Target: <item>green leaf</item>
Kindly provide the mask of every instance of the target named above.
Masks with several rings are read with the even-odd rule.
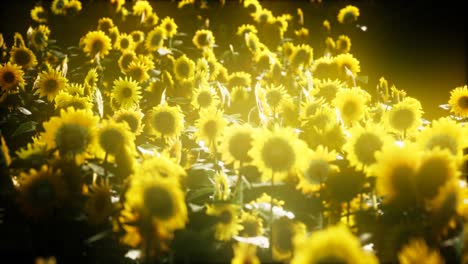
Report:
[[[190,201],[194,201],[204,196],[214,193],[214,186],[208,186],[204,187],[198,188],[196,190],[190,191],[187,194],[187,201],[192,202]]]
[[[14,132],[12,135],[13,137],[19,135],[26,133],[31,132],[36,130],[36,127],[38,123],[34,121],[30,121],[23,123],[20,125],[18,127]]]
[[[32,113],[27,109],[23,107],[19,106],[17,108],[19,111],[25,115],[31,115]]]

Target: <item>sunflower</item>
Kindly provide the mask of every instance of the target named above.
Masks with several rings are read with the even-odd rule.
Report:
[[[254,138],[251,149],[248,153],[253,160],[253,164],[257,167],[262,174],[262,180],[267,181],[271,179],[273,174],[277,176],[285,176],[290,171],[303,168],[305,161],[303,153],[308,148],[303,141],[298,139],[297,134],[291,129],[287,128],[275,127],[273,131],[270,131],[265,129]]]
[[[215,39],[213,35],[212,31],[203,29],[196,31],[194,36],[192,39],[193,44],[199,49],[208,48],[212,48],[215,43]]]
[[[403,205],[413,205],[415,201],[415,192],[414,179],[419,166],[421,153],[415,146],[406,144],[403,148],[395,145],[386,146],[383,150],[375,154],[376,160],[377,161],[371,168],[372,175],[377,176],[376,188],[378,194],[384,196],[384,202],[393,203]]]
[[[129,127],[131,132],[137,135],[141,134],[143,128],[142,121],[143,117],[143,113],[138,109],[122,109],[115,112],[113,118],[116,122],[122,123],[126,123]]]
[[[237,30],[236,34],[239,36],[243,37],[247,34],[250,33],[257,34],[258,32],[255,26],[254,26],[250,24],[243,24],[237,28]]]
[[[289,58],[290,64],[293,69],[298,69],[302,66],[305,69],[309,68],[312,64],[313,58],[313,49],[309,45],[303,44],[302,45],[296,46],[293,51],[293,52]]]
[[[124,33],[120,33],[116,40],[114,44],[114,49],[118,50],[123,53],[124,51],[133,50],[134,50],[135,46],[135,44],[132,37],[129,35]]]
[[[329,54],[329,55],[334,52],[336,48],[336,44],[334,40],[330,37],[327,37],[325,40],[325,54]]]
[[[138,105],[141,98],[141,88],[138,83],[131,78],[126,77],[123,79],[121,78],[114,80],[114,83],[111,96],[114,101],[121,107],[125,109],[133,108]]]
[[[306,28],[302,27],[299,29],[294,31],[295,36],[299,39],[306,40],[309,36],[309,30]]]
[[[369,94],[364,90],[358,87],[348,89],[343,89],[336,93],[336,98],[332,102],[334,106],[338,109],[341,118],[345,125],[349,126],[363,119],[364,116],[367,110],[367,103],[371,98]]]
[[[300,120],[302,121],[302,126],[308,129],[314,129],[322,131],[325,131],[332,128],[333,126],[338,124],[335,111],[327,105],[321,104],[321,100],[316,101],[312,101],[307,103],[302,103],[301,106]]]
[[[137,44],[142,42],[145,41],[145,33],[139,30],[135,30],[130,33],[130,34],[133,39],[133,41]]]
[[[325,32],[329,33],[331,30],[331,26],[329,21],[328,20],[324,20],[322,23],[322,27]]]
[[[103,31],[99,30],[97,31],[89,31],[85,36],[80,39],[80,43],[83,49],[84,53],[86,53],[89,57],[94,58],[97,56],[103,59],[109,52],[112,49],[111,40]]]
[[[72,108],[68,108],[68,109],[60,111],[60,117],[53,117],[48,121],[43,124],[44,130],[42,137],[43,140],[46,144],[48,149],[57,149],[60,155],[80,155],[86,152],[89,145],[92,145],[94,141],[94,135],[93,130],[96,126],[99,118],[93,115],[91,111],[87,110],[76,110]]]
[[[466,135],[466,127],[465,127],[451,119],[446,117],[443,117],[433,121],[432,122],[431,126],[423,130],[418,136],[417,141],[420,145],[422,149],[426,150],[430,150],[436,148],[445,149],[449,150],[451,154],[459,158],[463,157],[463,150],[466,146],[466,140],[464,135]]]
[[[130,64],[137,59],[137,57],[134,51],[133,51],[128,50],[121,53],[123,54],[119,57],[118,62],[119,67],[122,72],[126,72],[128,69]]]
[[[321,79],[337,79],[338,77],[339,70],[339,66],[335,60],[331,57],[321,57],[318,59],[314,60],[313,64],[312,65],[312,70],[314,78]]]
[[[274,221],[271,228],[272,236],[272,245],[269,245],[272,247],[273,259],[277,261],[285,261],[291,259],[293,256],[294,249],[294,245],[299,241],[303,240],[306,234],[306,226],[301,222],[292,220],[286,217],[282,217]]]
[[[177,182],[170,178],[156,177],[146,177],[146,175],[134,174],[130,180],[130,186],[125,194],[126,202],[126,206],[141,213],[142,215],[150,218],[156,225],[169,231],[184,228],[188,219],[184,193],[180,188]]]
[[[217,107],[219,104],[219,97],[215,90],[213,88],[205,86],[200,86],[202,87],[197,88],[193,91],[192,102],[191,102],[193,106],[197,109],[213,107]]]
[[[52,69],[47,72],[44,71],[38,74],[37,84],[35,84],[36,90],[35,94],[39,94],[40,97],[47,97],[48,101],[52,102],[59,92],[65,89],[69,80],[63,77],[61,72]]]
[[[179,182],[186,177],[186,173],[184,169],[178,164],[166,155],[162,155],[158,156],[153,156],[145,157],[142,161],[137,169],[136,173],[142,177],[159,177],[172,180],[176,182]]]
[[[337,19],[339,23],[343,24],[347,24],[355,22],[358,18],[360,14],[359,10],[356,6],[348,5],[347,6],[341,9],[340,10],[337,16]]]
[[[32,143],[28,143],[26,147],[21,148],[15,152],[16,154],[19,158],[24,160],[29,159],[34,159],[40,157],[45,157],[47,153],[47,147],[45,143],[41,140],[37,138],[34,137]]]
[[[336,50],[340,53],[344,53],[342,54],[349,53],[351,49],[351,41],[349,37],[345,35],[340,35],[337,40],[336,43]]]
[[[246,33],[244,37],[245,41],[245,43],[250,52],[254,54],[259,51],[260,51],[264,48],[264,44],[261,43],[257,35],[252,32],[248,33]]]
[[[256,255],[256,247],[250,244],[244,243],[238,243],[233,245],[233,249],[234,253],[233,257],[231,260],[231,264],[247,264],[245,263],[254,264],[260,264],[260,260]]]
[[[195,122],[195,126],[197,130],[195,134],[197,141],[204,141],[213,151],[216,146],[220,137],[223,133],[227,124],[226,120],[223,116],[223,112],[213,107],[209,108],[203,109],[200,112],[200,118]]]
[[[226,128],[220,146],[220,151],[222,154],[222,158],[225,163],[229,164],[237,161],[244,164],[249,163],[252,159],[248,154],[252,147],[252,142],[254,139],[256,130],[247,123],[243,125],[233,125]]]
[[[10,52],[10,57],[9,61],[11,64],[15,64],[22,67],[23,70],[28,70],[33,67],[37,65],[37,60],[35,55],[29,48],[22,46],[20,47],[13,47]]]
[[[165,36],[166,36],[170,38],[174,37],[177,32],[177,28],[178,28],[177,24],[174,22],[173,18],[167,17],[166,17],[161,21],[160,25],[165,31]]]
[[[195,63],[184,54],[184,55],[180,56],[175,62],[173,68],[174,73],[177,79],[182,80],[191,78],[194,74]]]
[[[344,80],[350,73],[354,76],[358,76],[357,75],[360,71],[360,62],[353,55],[349,53],[344,53],[346,54],[341,54],[337,55],[334,59],[336,62],[338,66],[339,72]]]
[[[39,6],[35,6],[30,12],[31,19],[39,23],[46,23],[47,21],[47,14],[43,6],[37,5]]]
[[[334,150],[330,151],[325,147],[319,145],[314,151],[310,151],[303,153],[306,157],[308,163],[304,170],[301,170],[299,174],[299,181],[296,187],[303,193],[307,195],[311,194],[316,191],[320,189],[322,184],[327,180],[329,176],[338,172],[339,168],[335,165],[331,164],[332,162],[336,161],[337,154]]]
[[[264,230],[263,229],[263,221],[261,217],[259,217],[257,212],[247,213],[249,212],[242,211],[240,218],[240,223],[243,227],[239,235],[245,237],[257,237],[263,235]]]
[[[64,15],[65,13],[65,7],[68,3],[69,0],[53,0],[52,5],[51,3],[51,8],[52,12],[56,15]]]
[[[166,32],[164,30],[161,26],[157,26],[159,27],[156,27],[148,33],[148,36],[146,37],[145,44],[146,49],[151,52],[156,51],[163,46],[164,41]]]
[[[92,108],[92,104],[89,99],[90,98],[86,97],[74,96],[66,92],[61,92],[54,98],[55,104],[55,109],[67,109],[68,107],[72,107],[76,110],[80,109],[91,110]]]
[[[349,132],[351,135],[350,137],[343,147],[343,149],[346,153],[346,157],[350,164],[352,166],[369,174],[369,167],[376,162],[375,153],[381,150],[386,146],[392,143],[392,137],[386,133],[383,127],[372,123],[367,123],[367,125],[363,127],[358,125],[351,128]]]
[[[251,15],[258,24],[264,24],[271,23],[274,21],[274,17],[271,11],[267,9],[263,8],[262,8],[255,10],[255,13],[251,14]]]
[[[151,129],[152,133],[159,137],[174,138],[179,137],[181,133],[184,128],[184,116],[179,106],[170,106],[166,104],[164,105],[160,105],[153,107],[149,116],[148,122]]]
[[[222,171],[216,172],[213,177],[214,185],[214,193],[213,195],[214,201],[228,201],[230,197],[231,193],[231,191],[228,178],[226,174]]]
[[[128,66],[125,72],[127,76],[141,84],[148,80],[150,76],[149,77],[148,71],[150,68],[144,62],[138,61],[132,61]]]
[[[421,239],[413,239],[401,249],[398,253],[398,257],[399,263],[404,264],[414,264],[418,263],[437,264],[441,264],[445,263],[445,262],[441,255],[437,250],[429,248],[425,241]]]
[[[54,211],[60,208],[63,203],[66,196],[66,186],[61,177],[60,171],[54,171],[46,165],[44,165],[38,170],[31,169],[28,173],[20,173],[18,190],[19,192],[19,201],[21,208],[26,215],[32,218],[43,218],[54,214]]]
[[[85,214],[86,212],[88,222],[92,225],[99,225],[104,223],[111,216],[114,211],[115,207],[111,199],[112,191],[108,181],[104,181],[100,184],[95,183],[94,181],[91,187],[91,192],[86,193],[87,199],[84,208]]]
[[[96,135],[97,141],[102,152],[115,156],[125,151],[133,151],[135,148],[134,141],[135,143],[135,135],[130,131],[128,126],[123,123],[119,123],[111,119],[109,120],[103,120],[97,129]]]
[[[238,235],[240,230],[242,230],[242,225],[240,225],[238,216],[239,212],[239,206],[234,204],[220,203],[209,205],[208,203],[206,206],[206,214],[217,218],[217,221],[214,227],[215,231],[215,239],[221,241],[229,241],[234,236]]]
[[[341,81],[337,79],[332,80],[328,79],[314,79],[314,85],[315,89],[312,90],[311,95],[318,98],[324,98],[327,103],[331,103],[335,98],[337,93],[346,86]]]
[[[69,0],[69,1],[65,6],[65,15],[72,15],[70,16],[76,15],[81,11],[82,7],[82,5],[80,1],[78,0]]]
[[[459,173],[456,160],[447,149],[442,150],[436,147],[434,150],[426,151],[422,154],[421,161],[417,174],[415,176],[415,184],[419,195],[426,199],[433,199],[439,192],[440,188],[450,182],[455,181],[458,177]]]
[[[389,130],[405,135],[414,133],[421,124],[422,108],[420,102],[416,99],[409,97],[405,97],[402,101],[392,106],[391,110],[384,113],[384,122]]]
[[[133,12],[133,15],[140,16],[145,15],[150,15],[153,11],[153,9],[151,5],[148,1],[144,0],[140,0],[135,2],[132,8]]]
[[[373,255],[364,251],[361,247],[359,239],[352,234],[346,227],[342,225],[332,226],[320,231],[313,232],[311,236],[302,242],[297,244],[295,248],[295,254],[290,264],[315,263],[360,263],[377,264],[378,262],[377,258]]]
[[[231,89],[234,87],[249,87],[251,84],[251,76],[249,73],[241,71],[237,72],[233,72],[229,77],[228,83],[227,86],[230,90]]]
[[[37,28],[33,29],[31,34],[28,37],[32,47],[36,50],[38,51],[43,49],[43,48],[47,47],[50,33],[50,30],[48,26],[44,25],[39,25]]]
[[[1,91],[6,92],[10,92],[16,90],[15,88],[19,86],[19,87],[23,87],[24,85],[24,81],[23,77],[24,73],[21,68],[21,67],[15,64],[7,63],[3,65],[0,65],[0,87]]]
[[[454,113],[456,115],[464,118],[468,117],[468,88],[465,84],[465,86],[456,88],[451,91],[450,96],[449,102],[448,102],[451,107],[450,111]]]

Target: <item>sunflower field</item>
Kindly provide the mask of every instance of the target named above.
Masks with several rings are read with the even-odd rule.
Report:
[[[466,176],[468,86],[455,87],[441,104],[446,116],[430,120],[424,119],[421,101],[379,76],[375,86],[361,70],[359,54],[354,54],[351,35],[366,34],[366,26],[359,24],[360,10],[356,5],[344,4],[335,12],[314,18],[317,23],[306,23],[309,14],[298,8],[291,14],[268,8],[268,1],[250,0],[223,1],[193,0],[172,1],[120,0],[98,1],[54,0],[37,2],[28,15],[30,26],[27,32],[0,35],[0,253],[21,263],[401,263],[468,263],[465,228],[468,217],[468,190]],[[230,12],[239,19],[215,28],[212,23]],[[87,9],[99,8],[97,19],[85,16]],[[309,1],[312,8],[319,8],[321,1]],[[217,10],[217,19],[209,16]]]

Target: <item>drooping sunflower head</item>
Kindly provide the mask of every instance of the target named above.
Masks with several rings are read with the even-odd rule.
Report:
[[[259,8],[261,9],[257,9],[255,13],[251,14],[251,15],[258,24],[263,24],[272,23],[274,20],[275,19],[271,11],[265,8]]]
[[[202,87],[197,88],[193,91],[192,102],[191,102],[193,106],[197,109],[213,107],[217,107],[220,101],[219,102],[219,97],[216,91],[212,88],[208,86],[200,86]]]
[[[103,120],[99,126],[98,126],[96,135],[97,141],[102,152],[107,153],[114,156],[119,154],[125,151],[135,149],[134,143],[135,141],[135,135],[130,131],[128,126],[124,123],[119,123],[111,119],[109,120]]]
[[[423,130],[418,136],[417,141],[420,145],[422,149],[427,150],[431,150],[435,148],[446,149],[453,155],[458,158],[461,158],[463,155],[463,150],[466,146],[467,142],[464,135],[466,135],[466,127],[463,126],[449,118],[443,117],[433,121],[432,122],[431,126]]]
[[[352,166],[353,166],[359,170],[369,173],[369,169],[376,161],[375,154],[386,146],[392,143],[392,139],[381,126],[376,125],[372,123],[368,123],[365,127],[357,126],[352,127],[349,131],[351,135],[350,137],[343,147],[343,150],[346,152],[346,156]]]
[[[120,110],[115,112],[113,118],[116,122],[122,123],[126,123],[130,129],[130,131],[136,135],[138,135],[142,132],[143,124],[142,126],[143,113],[138,109],[122,109]]]
[[[217,144],[220,137],[224,132],[227,122],[223,116],[223,112],[218,109],[213,107],[209,108],[203,109],[200,112],[200,116],[198,120],[196,120],[195,125],[197,129],[195,135],[198,141],[204,141],[210,148],[214,148]]]
[[[252,142],[254,139],[256,130],[247,124],[242,125],[233,125],[227,128],[223,137],[220,147],[223,161],[227,163],[231,163],[237,161],[244,164],[249,162],[253,159],[248,155],[248,153],[252,147]]]
[[[322,230],[314,232],[311,236],[302,242],[296,244],[295,254],[291,262],[292,264],[307,263],[362,263],[377,264],[378,262],[377,258],[369,253],[364,251],[361,246],[358,238],[353,235],[346,226],[340,225],[338,226],[332,226]]]
[[[40,97],[47,97],[48,102],[52,102],[59,92],[65,89],[69,80],[63,77],[61,72],[53,69],[50,70],[41,72],[38,76],[38,80],[35,86],[36,90],[35,94],[39,94]]]
[[[132,37],[129,35],[125,33],[120,33],[116,40],[115,41],[114,45],[114,49],[118,50],[123,53],[124,51],[133,50],[134,50],[135,46],[135,44]]]
[[[348,5],[347,6],[341,9],[340,10],[337,16],[337,20],[342,24],[347,24],[355,22],[358,18],[360,14],[359,10],[356,6]]]
[[[195,63],[184,54],[184,55],[181,56],[175,61],[173,70],[175,75],[177,79],[182,80],[187,79],[193,77],[194,73]]]
[[[30,12],[31,19],[39,23],[46,23],[47,21],[47,15],[46,11],[43,6],[39,5],[36,5]]]
[[[99,17],[98,23],[97,30],[106,33],[106,34],[110,32],[111,28],[114,28],[115,26],[114,22],[113,22],[112,18],[106,17],[101,17],[100,19]]]
[[[413,239],[401,249],[398,253],[398,257],[399,263],[404,264],[424,263],[439,264],[445,263],[445,262],[439,251],[429,248],[425,241],[422,239]]]
[[[468,116],[468,88],[465,84],[465,86],[456,88],[451,91],[450,96],[449,102],[448,102],[451,107],[450,111],[454,113],[456,115],[464,118]]]
[[[272,246],[273,259],[277,261],[284,261],[289,260],[293,256],[295,244],[299,241],[303,240],[306,234],[306,226],[301,222],[290,219],[286,217],[281,217],[281,218],[274,220],[272,226]]]
[[[292,66],[295,70],[301,66],[306,69],[310,67],[312,65],[313,57],[313,48],[306,44],[301,44],[303,45],[296,46],[293,51],[290,57],[289,57],[291,68]]]
[[[238,27],[236,34],[241,37],[243,37],[247,34],[250,33],[257,34],[258,32],[255,26],[250,24],[243,24],[243,25]]]
[[[80,12],[82,8],[82,2],[81,4],[80,0],[69,0],[69,1],[65,6],[65,15],[69,15],[71,16],[76,15]]]
[[[113,90],[111,96],[114,101],[122,108],[127,109],[132,108],[138,105],[141,98],[141,88],[138,83],[131,78],[125,77],[124,79],[120,77],[119,79],[114,80]]]
[[[244,37],[246,46],[252,54],[254,54],[259,51],[260,51],[265,47],[263,43],[261,43],[258,36],[252,32],[248,32],[250,33],[246,33]]]
[[[235,204],[220,203],[209,205],[208,203],[206,206],[207,209],[205,214],[216,217],[218,221],[215,225],[215,239],[221,241],[229,241],[232,237],[237,235],[242,228],[239,222],[239,206]]]
[[[149,125],[153,134],[159,137],[163,137],[172,138],[180,136],[181,133],[184,128],[184,116],[179,106],[170,106],[166,104],[164,105],[159,105],[153,108],[149,117]]]
[[[21,68],[17,65],[15,64],[7,63],[3,65],[0,65],[0,87],[1,91],[8,92],[10,92],[15,91],[18,86],[20,86],[20,87],[24,85],[24,81],[23,77],[24,73]]]
[[[90,31],[79,41],[82,46],[83,52],[93,59],[97,56],[103,59],[109,52],[112,49],[111,40],[103,31],[100,30],[96,31]]]
[[[212,48],[212,47],[215,43],[215,38],[213,35],[212,31],[203,29],[199,30],[197,30],[193,38],[192,39],[193,44],[199,49],[208,48]]]
[[[177,29],[178,27],[173,18],[169,17],[165,17],[161,22],[160,26],[165,30],[165,36],[171,38],[175,36],[177,32]]]
[[[37,61],[36,56],[29,48],[23,46],[21,47],[13,47],[10,52],[10,59],[9,61],[11,64],[15,64],[22,67],[23,70],[27,70],[37,65]]]
[[[140,16],[144,14],[145,16],[150,15],[153,11],[153,9],[151,5],[148,1],[144,0],[140,0],[142,1],[136,1],[133,6],[132,8],[133,12],[133,15]]]
[[[166,32],[165,31],[161,26],[157,26],[159,27],[156,27],[148,33],[148,34],[145,41],[145,46],[147,50],[153,52],[153,51],[157,51],[159,48],[163,47]]]
[[[327,79],[315,79],[314,81],[315,89],[310,94],[318,98],[324,98],[327,103],[331,103],[335,98],[337,93],[346,86],[345,85],[345,84],[341,82],[341,81],[337,79],[333,80]]]
[[[37,51],[38,51],[44,48],[48,45],[48,41],[50,33],[50,29],[45,25],[39,25],[37,28],[33,29],[31,34],[27,36],[32,47]]]
[[[336,43],[336,49],[338,52],[339,53],[346,54],[344,53],[349,53],[351,49],[351,41],[349,37],[345,35],[340,35],[337,40]]]
[[[348,89],[342,89],[336,94],[336,98],[332,102],[334,106],[338,109],[341,118],[346,125],[351,125],[361,120],[364,116],[367,110],[367,104],[371,99],[369,94],[364,90],[358,87]]]
[[[402,101],[394,105],[391,110],[384,113],[384,122],[389,130],[399,133],[406,134],[410,134],[416,131],[416,130],[421,124],[421,118],[423,113],[421,104],[418,100],[410,97],[405,97]]]

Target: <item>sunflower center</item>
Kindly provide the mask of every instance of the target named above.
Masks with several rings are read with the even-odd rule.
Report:
[[[344,117],[351,118],[357,114],[359,108],[355,101],[346,101],[342,109],[342,113]]]
[[[131,98],[133,94],[133,90],[129,87],[124,87],[123,89],[122,87],[121,93],[122,97],[127,98]]]
[[[412,126],[415,121],[415,116],[414,112],[409,109],[400,109],[394,112],[393,113],[390,117],[390,124],[396,129],[400,131],[403,131],[408,129]]]
[[[83,102],[76,100],[72,100],[72,101],[68,103],[65,107],[62,107],[65,109],[69,107],[72,107],[77,110],[80,109],[85,109],[85,104]]]
[[[229,148],[229,152],[235,159],[240,161],[243,162],[247,162],[251,161],[251,157],[248,155],[248,151],[251,149],[252,145],[252,137],[250,133],[244,133],[246,132],[242,133],[238,133],[231,137],[228,144]]]
[[[281,223],[277,223],[274,227],[273,231],[276,235],[274,241],[274,246],[278,251],[283,252],[287,252],[291,250],[292,250],[293,246],[292,242],[292,238],[294,234],[292,229],[290,225],[286,223],[283,223],[286,221],[282,221],[282,225],[279,224]]]
[[[467,109],[468,107],[468,96],[463,96],[459,98],[457,103],[460,108],[463,109]]]
[[[121,58],[121,65],[122,69],[126,70],[127,69],[128,69],[129,64],[133,61],[134,57],[133,54],[129,53],[130,54],[124,54]]]
[[[150,43],[152,47],[157,47],[161,46],[161,45],[163,41],[163,36],[159,33],[157,33],[152,35]]]
[[[413,169],[408,166],[404,164],[399,164],[394,168],[392,169],[390,177],[391,177],[391,188],[393,189],[394,193],[401,197],[399,198],[403,198],[408,196],[411,195],[412,191],[412,185],[410,181],[414,172]]]
[[[55,137],[55,142],[59,151],[61,155],[70,153],[72,154],[76,154],[80,153],[84,151],[87,145],[88,141],[88,132],[87,128],[76,124],[63,124],[57,131]]]
[[[30,54],[27,50],[23,49],[17,49],[15,53],[14,54],[14,61],[19,65],[24,67],[24,66],[29,64],[30,63],[32,59]]]
[[[14,82],[16,78],[15,79],[15,74],[13,72],[9,71],[5,72],[4,71],[4,75],[3,73],[2,78],[4,82],[9,84],[14,83]]]
[[[380,138],[376,135],[372,133],[366,132],[359,136],[355,143],[353,148],[356,155],[359,161],[366,165],[372,164],[376,161],[375,156],[375,152],[381,149],[383,145],[383,143]]]
[[[173,216],[175,212],[175,206],[172,195],[171,195],[170,191],[163,187],[159,186],[152,186],[145,189],[144,194],[144,204],[150,215],[163,220],[167,220]]]
[[[282,98],[283,97],[281,92],[277,90],[271,90],[266,94],[266,98],[267,102],[271,107],[276,108],[278,107],[280,102],[281,102]]]
[[[432,198],[438,194],[439,188],[445,184],[450,176],[450,170],[449,165],[446,160],[437,157],[433,157],[425,161],[421,166],[418,172],[418,182],[417,186],[420,191],[425,197]]]
[[[133,38],[134,42],[138,42],[137,43],[141,41],[142,39],[142,35],[137,33],[133,34],[130,36]]]
[[[124,38],[122,39],[121,39],[120,43],[120,47],[123,49],[127,49],[129,47],[130,43],[128,39]]]
[[[211,43],[209,43],[209,39],[208,34],[204,33],[197,35],[197,41],[196,41],[200,46],[205,47],[203,46],[207,46]]]
[[[56,192],[53,184],[49,179],[44,178],[35,180],[30,187],[28,194],[29,194],[29,201],[36,207],[43,208],[51,205],[56,199]]]
[[[258,229],[259,231],[259,222],[255,220],[249,220],[242,222],[242,224],[243,227],[242,232],[245,235],[243,236],[251,237],[258,236],[259,234]]]
[[[39,46],[43,44],[45,41],[45,37],[43,33],[39,31],[37,31],[35,35],[34,33],[34,43]]]
[[[135,66],[137,67],[133,67],[127,72],[127,76],[128,75],[134,79],[138,81],[142,81],[144,78],[145,71],[139,66]]]
[[[122,122],[122,121],[126,122],[129,126],[131,131],[134,132],[135,132],[138,130],[139,124],[139,120],[135,117],[131,115],[121,115],[117,120],[118,122]]]
[[[101,146],[104,150],[105,151],[111,154],[116,154],[121,151],[123,147],[122,143],[126,143],[125,138],[121,131],[118,130],[113,128],[107,128],[102,131],[99,136],[99,142]]]
[[[321,258],[314,263],[318,264],[347,264],[348,262],[337,256],[332,255],[328,255],[328,256],[321,257]]]
[[[58,89],[59,85],[57,80],[53,79],[47,79],[44,83],[44,90],[48,93],[52,93],[54,92]]]
[[[453,155],[457,155],[458,146],[457,142],[455,138],[445,134],[436,134],[438,135],[434,135],[427,141],[426,145],[426,149],[430,150],[436,148],[434,147],[439,147],[442,149],[448,149]]]
[[[202,92],[198,95],[197,100],[198,104],[203,108],[210,106],[212,102],[212,97],[210,93],[208,92]]]
[[[313,184],[318,184],[325,181],[330,173],[330,166],[326,160],[320,159],[314,159],[309,162],[309,165],[304,175],[308,183]]]
[[[274,137],[267,140],[262,148],[261,155],[266,167],[278,172],[283,171],[288,171],[293,165],[295,161],[296,156],[293,148],[288,141],[282,138]]]
[[[153,125],[155,129],[163,135],[168,135],[175,132],[175,118],[173,114],[169,112],[160,112],[156,114],[155,115],[153,119]]]
[[[317,92],[317,96],[318,98],[322,97],[326,100],[330,102],[331,101],[335,98],[336,94],[338,91],[338,87],[334,85],[325,85],[320,88],[318,94]]]
[[[177,72],[180,77],[185,78],[189,77],[190,71],[190,67],[188,63],[184,62],[181,62],[177,64]]]
[[[100,39],[96,39],[93,43],[92,41],[91,49],[91,53],[93,54],[97,54],[97,53],[102,51],[104,47],[104,43]]]
[[[216,136],[218,133],[219,128],[218,127],[216,120],[209,120],[204,124],[203,129],[204,133],[209,139],[213,140]]]
[[[231,211],[227,210],[224,210],[219,216],[219,221],[224,224],[228,224],[231,223],[232,219],[233,219],[233,215],[232,215]]]
[[[349,23],[353,22],[356,18],[356,15],[352,12],[346,12],[343,17],[343,22],[345,23]]]

